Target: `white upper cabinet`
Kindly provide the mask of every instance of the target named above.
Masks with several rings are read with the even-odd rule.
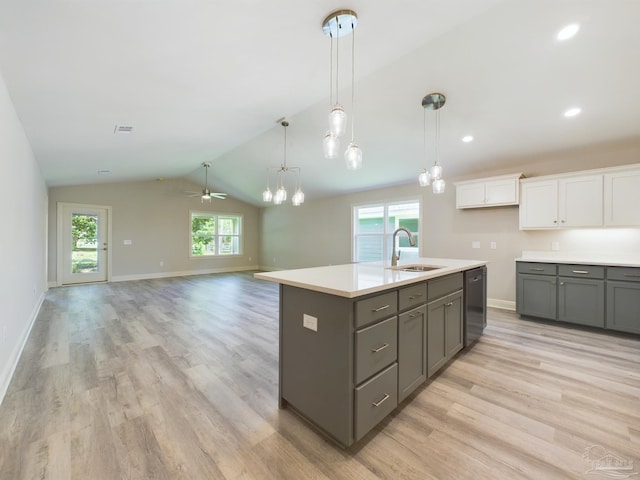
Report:
[[[521,189],[520,218],[520,229],[538,229],[572,227],[598,227],[603,225],[603,184],[602,175],[589,175],[555,179],[538,180],[530,179],[522,182]]]
[[[604,222],[606,226],[640,226],[640,169],[627,171],[604,174]]]
[[[514,174],[461,182],[456,183],[456,206],[458,209],[513,205],[518,205],[519,201],[519,181],[521,174]]]

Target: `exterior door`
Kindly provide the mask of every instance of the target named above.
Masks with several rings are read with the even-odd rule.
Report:
[[[109,275],[109,252],[108,248],[110,207],[59,203],[58,208],[58,283],[63,285],[84,283],[107,282]]]

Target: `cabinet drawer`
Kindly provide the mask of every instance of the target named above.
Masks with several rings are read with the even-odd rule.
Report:
[[[360,330],[356,332],[355,337],[355,383],[358,384],[397,360],[397,317],[393,317]]]
[[[400,289],[398,293],[399,297],[399,311],[403,311],[427,303],[427,282],[423,282],[418,284],[410,286]]]
[[[531,274],[550,275],[556,275],[556,264],[543,263],[533,262],[517,262],[517,273]]]
[[[355,327],[358,328],[394,315],[397,313],[397,292],[393,291],[358,301],[355,305]]]
[[[631,281],[636,282],[640,282],[640,268],[628,267],[607,267],[607,279],[610,280]]]
[[[397,406],[397,372],[398,368],[396,362],[382,372],[367,382],[355,389],[355,412],[354,416],[355,420],[355,441],[359,440]]]
[[[574,265],[560,264],[558,267],[558,276],[568,277],[585,278],[604,279],[604,272],[605,268],[601,266],[583,265]]]
[[[461,272],[430,280],[428,283],[428,301],[431,301],[457,291],[463,288],[463,274]]]

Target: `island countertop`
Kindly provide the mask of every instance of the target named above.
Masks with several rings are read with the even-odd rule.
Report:
[[[423,257],[402,262],[395,268],[381,262],[367,262],[306,268],[258,273],[254,274],[255,278],[287,285],[349,298],[353,298],[394,288],[486,265],[488,261],[458,259]],[[409,265],[437,266],[442,268],[424,272],[404,271],[400,269]]]

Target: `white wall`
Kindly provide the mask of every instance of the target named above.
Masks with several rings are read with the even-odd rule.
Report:
[[[299,207],[285,206],[270,206],[262,210],[260,258],[262,267],[266,269],[286,269],[351,262],[351,209],[354,204],[421,198],[423,203],[423,234],[420,241],[421,256],[488,260],[488,295],[493,304],[508,307],[515,307],[515,261],[525,250],[551,251],[551,242],[559,242],[561,251],[587,253],[636,252],[640,249],[640,228],[628,229],[582,229],[547,231],[519,231],[519,212],[517,206],[460,210],[455,209],[455,179],[448,179],[446,194],[434,197],[429,188],[421,188],[415,183],[328,198],[309,200]],[[528,177],[634,163],[640,163],[640,142],[626,142],[522,160],[516,171],[485,171],[460,180],[510,173],[522,172]],[[471,248],[474,241],[480,241],[480,249]],[[497,249],[490,249],[491,242],[496,242]]]
[[[0,402],[5,394],[22,349],[46,291],[45,264],[46,187],[21,123],[17,115],[7,89],[4,79],[0,74],[0,204],[2,208],[0,249]]]
[[[200,191],[201,185],[192,184],[180,179],[169,179],[162,181],[129,182],[61,187],[52,187],[49,192],[49,285],[56,285],[57,267],[57,250],[56,219],[58,202],[100,205],[112,207],[112,243],[109,247],[112,263],[111,281],[249,269],[258,266],[259,218],[258,208],[232,198],[221,200],[212,199],[212,203],[201,203],[200,197],[188,197],[184,191]],[[244,241],[242,256],[189,258],[190,214],[191,210],[237,214],[243,215]],[[132,245],[124,245],[124,240],[131,240]]]

